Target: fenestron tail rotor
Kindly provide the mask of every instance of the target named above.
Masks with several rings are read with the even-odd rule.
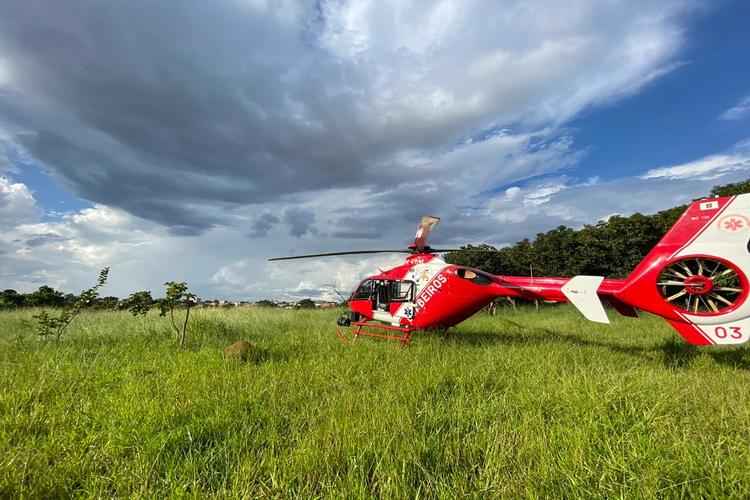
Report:
[[[685,312],[695,314],[720,314],[734,307],[739,299],[743,296],[743,284],[736,269],[732,266],[719,260],[702,257],[682,259],[669,265],[661,272],[657,285],[662,296],[665,300],[676,308]]]

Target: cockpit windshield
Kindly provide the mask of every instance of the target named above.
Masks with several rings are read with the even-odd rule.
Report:
[[[364,280],[357,289],[352,296],[352,299],[357,300],[368,300],[372,297],[373,293],[373,280]]]

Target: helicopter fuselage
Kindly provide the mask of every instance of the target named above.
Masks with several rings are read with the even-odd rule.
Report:
[[[473,268],[449,264],[432,254],[415,254],[407,258],[404,264],[364,279],[349,299],[349,306],[356,319],[374,320],[395,326],[417,329],[446,328],[457,324],[471,316],[498,297],[507,297],[531,300],[537,299],[549,302],[563,302],[567,300],[561,289],[571,278],[560,278],[506,277],[493,275]],[[598,292],[606,294],[609,289],[613,292],[621,287],[623,280],[605,280]]]

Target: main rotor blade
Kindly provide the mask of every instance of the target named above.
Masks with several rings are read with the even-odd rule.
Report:
[[[471,248],[447,249],[434,249],[430,248],[428,253],[436,253],[459,252],[477,252],[492,253],[496,253],[500,251],[497,249],[493,249]]]
[[[352,255],[387,253],[413,253],[408,250],[363,250],[361,251],[331,252],[329,253],[311,254],[296,256],[270,258],[268,261],[274,261],[291,260],[308,258],[325,257],[331,256]]]

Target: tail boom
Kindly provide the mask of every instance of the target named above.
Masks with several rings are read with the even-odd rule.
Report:
[[[586,317],[594,321],[608,322],[600,299],[605,299],[619,312],[627,316],[636,316],[636,308],[665,318],[688,343],[696,345],[729,345],[746,343],[750,338],[750,301],[747,296],[750,286],[747,276],[750,272],[750,193],[737,196],[703,199],[692,203],[673,226],[625,280],[586,276],[567,278],[499,276],[500,282],[513,296],[557,302],[570,301]]]

